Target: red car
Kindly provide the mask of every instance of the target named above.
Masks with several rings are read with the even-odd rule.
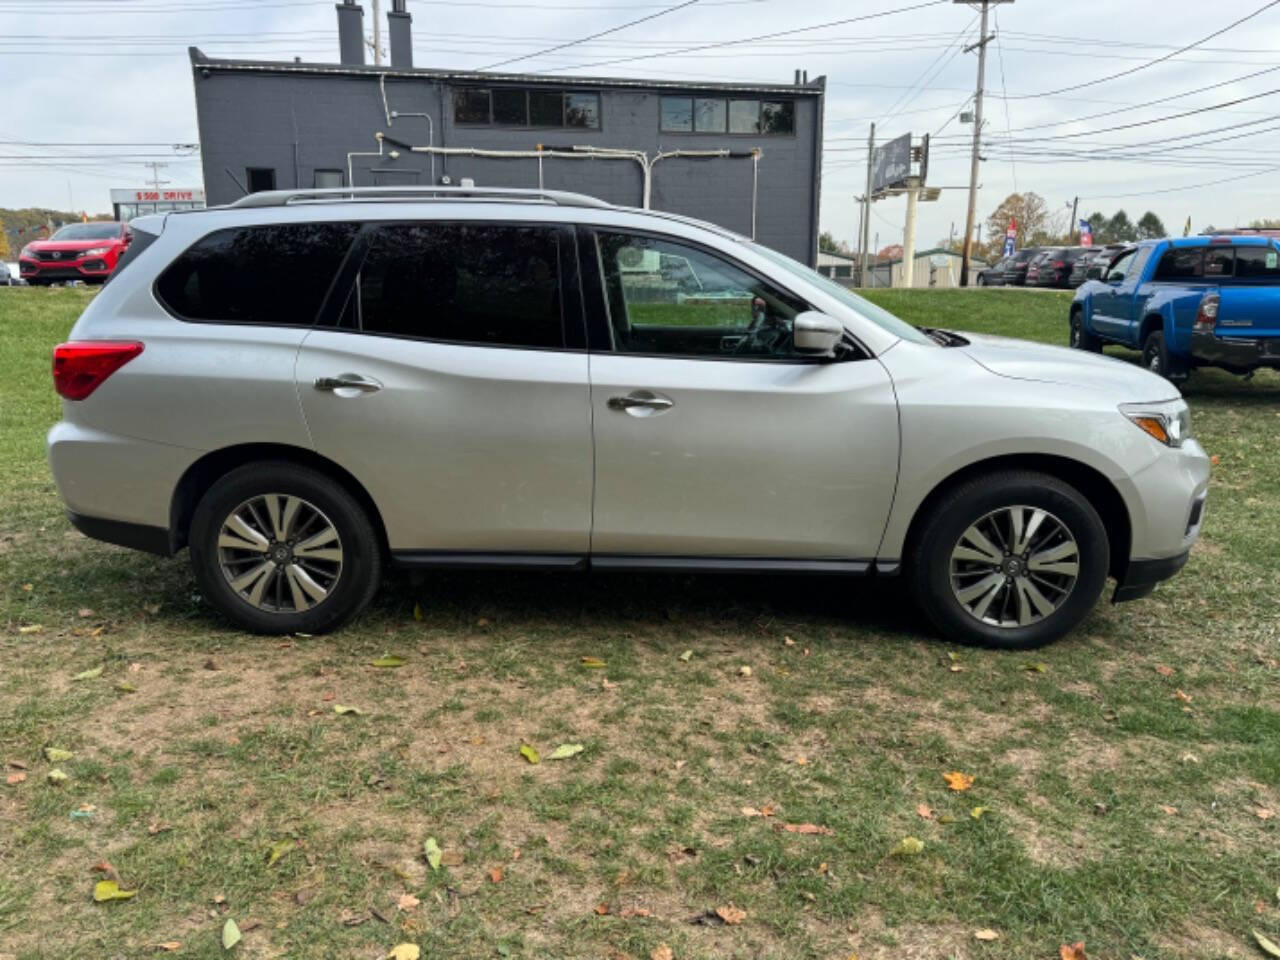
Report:
[[[116,222],[84,222],[65,225],[57,230],[49,239],[35,241],[22,248],[19,259],[21,278],[31,285],[48,285],[56,282],[79,280],[89,283],[104,283],[114,269],[118,260],[132,240],[132,233],[127,224]]]

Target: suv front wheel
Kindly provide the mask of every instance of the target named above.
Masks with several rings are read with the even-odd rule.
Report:
[[[287,462],[260,462],[239,467],[216,481],[199,503],[191,524],[190,545],[193,572],[204,595],[224,614],[244,628],[257,633],[321,633],[338,628],[365,607],[376,591],[381,575],[382,559],[379,538],[366,512],[345,488],[317,470]]]
[[[958,642],[1008,649],[1030,649],[1054,641],[1073,629],[1095,605],[1104,586],[1109,564],[1109,546],[1105,526],[1086,498],[1075,488],[1047,474],[1030,471],[1011,471],[984,475],[965,482],[944,494],[926,514],[909,558],[909,575],[918,603],[942,634]]]

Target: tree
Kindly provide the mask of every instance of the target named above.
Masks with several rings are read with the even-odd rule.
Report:
[[[1129,219],[1124,210],[1118,210],[1110,220],[1108,233],[1109,237],[1107,242],[1133,242],[1139,238],[1138,230]]]
[[[1262,218],[1253,220],[1249,226],[1256,229],[1280,229],[1280,218]]]
[[[1147,239],[1162,238],[1168,235],[1165,226],[1157,215],[1151,211],[1147,211],[1140,219],[1137,224],[1137,234],[1139,239]]]
[[[819,236],[819,250],[822,252],[847,256],[852,256],[852,251],[847,243],[835,239],[833,235],[830,231],[822,231]]]
[[[0,221],[0,261],[7,261],[12,259],[12,255],[7,232],[2,221]]]
[[[974,250],[977,256],[990,262],[999,257],[1003,248],[1006,233],[1011,221],[1016,222],[1016,232],[1015,245],[1019,248],[1033,243],[1037,237],[1044,237],[1051,225],[1051,217],[1044,198],[1033,192],[1010,194],[987,219],[985,229],[986,241]]]
[[[1110,242],[1110,221],[1105,215],[1100,212],[1096,211],[1086,219],[1091,227],[1093,240],[1095,244],[1104,244]]]

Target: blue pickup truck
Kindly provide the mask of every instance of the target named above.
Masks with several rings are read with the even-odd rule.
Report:
[[[1174,381],[1187,377],[1195,367],[1212,366],[1247,375],[1261,367],[1280,369],[1280,240],[1258,235],[1218,235],[1144,241],[1116,255],[1096,279],[1090,279],[1078,289],[1070,309],[1070,346],[1096,352],[1109,343],[1141,350],[1146,367]]]

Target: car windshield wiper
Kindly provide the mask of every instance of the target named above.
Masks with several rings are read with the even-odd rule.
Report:
[[[970,341],[954,333],[936,328],[918,327],[920,331],[940,345],[944,347],[957,347],[969,345]]]

